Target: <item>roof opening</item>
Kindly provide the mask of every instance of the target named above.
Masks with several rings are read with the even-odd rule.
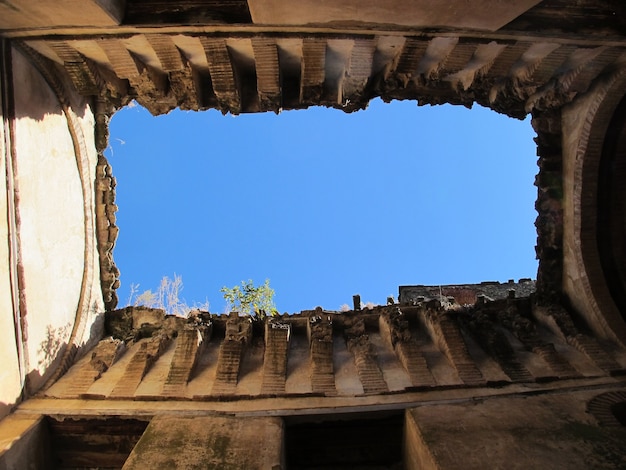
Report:
[[[225,306],[219,289],[252,279],[259,284],[270,278],[278,311],[291,313],[320,306],[338,310],[358,292],[364,302],[384,303],[389,295],[396,296],[398,286],[408,284],[440,285],[536,277],[534,213],[536,160],[530,120],[518,121],[477,106],[471,110],[457,106],[417,107],[413,101],[385,103],[375,99],[367,111],[349,114],[320,107],[301,111],[224,116],[215,111],[187,112],[176,110],[165,116],[153,117],[137,104],[118,111],[111,121],[108,156],[117,180],[118,225],[120,232],[114,254],[121,272],[120,307],[127,304],[132,283],[138,291],[156,288],[163,276],[181,275],[185,286],[180,295],[191,302],[209,300],[212,312],[222,312]]]

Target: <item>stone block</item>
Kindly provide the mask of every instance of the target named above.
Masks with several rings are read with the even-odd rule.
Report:
[[[154,468],[215,469],[276,470],[285,468],[283,453],[283,421],[279,418],[192,417],[157,416],[151,422],[124,465],[123,470]]]
[[[587,392],[571,392],[547,396],[495,398],[481,403],[464,403],[423,407],[407,410],[405,422],[405,464],[407,469],[438,469],[443,470],[555,468],[579,469],[600,468],[613,469],[626,468],[626,451],[623,445],[626,429],[602,427],[585,411],[586,402],[594,394]]]

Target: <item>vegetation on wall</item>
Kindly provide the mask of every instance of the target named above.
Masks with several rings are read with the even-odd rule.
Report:
[[[209,303],[208,299],[201,303],[194,303],[190,306],[181,296],[183,288],[182,276],[174,274],[172,279],[166,276],[162,278],[159,286],[156,291],[146,290],[137,295],[139,286],[138,284],[131,284],[129,297],[127,306],[143,306],[151,308],[157,308],[165,310],[168,314],[186,317],[191,310],[198,310],[209,311]]]
[[[141,306],[162,309],[168,314],[186,317],[193,310],[209,311],[209,303],[208,299],[201,303],[196,302],[190,305],[181,296],[183,288],[182,276],[174,274],[173,278],[163,277],[158,288],[154,291],[146,290],[139,293],[139,284],[131,284],[127,306]],[[231,288],[223,287],[220,291],[227,303],[226,311],[234,311],[257,318],[263,318],[269,315],[278,315],[273,299],[275,292],[270,286],[270,282],[267,278],[262,285],[256,286],[252,280],[242,281],[241,285],[237,285]]]
[[[242,281],[241,286],[237,285],[231,288],[223,287],[219,290],[223,293],[224,298],[227,302],[227,307],[229,311],[236,311],[241,314],[253,316],[259,318],[263,318],[269,314],[273,316],[279,314],[273,301],[274,291],[270,286],[270,282],[268,278],[261,286],[255,286],[252,280]]]

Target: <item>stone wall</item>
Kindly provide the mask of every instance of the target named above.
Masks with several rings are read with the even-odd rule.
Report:
[[[586,412],[587,403],[598,393],[594,391],[547,395],[536,397],[506,397],[471,403],[445,404],[419,407],[407,411],[405,419],[405,464],[407,469],[438,469],[443,470],[496,468],[501,469],[550,468],[585,469],[594,468],[614,469],[623,468],[626,463],[623,440],[626,436],[626,430],[622,427],[599,426],[593,416]]]

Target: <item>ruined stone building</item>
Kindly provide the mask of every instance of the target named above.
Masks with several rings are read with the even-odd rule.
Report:
[[[406,468],[410,469],[547,468],[626,468],[626,5],[622,0],[412,1],[226,0],[5,0],[0,3],[1,64],[0,201],[0,469],[68,468]],[[317,310],[261,322],[241,317],[199,313],[185,320],[142,308],[116,310],[117,271],[111,255],[117,234],[113,174],[103,155],[110,115],[134,99],[156,115],[177,107],[193,110],[216,108],[225,113],[273,112],[319,105],[351,111],[364,109],[373,97],[416,100],[420,104],[482,105],[516,119],[531,114],[539,157],[537,225],[538,280],[449,287],[442,294],[420,286],[401,286],[398,300],[374,309],[340,313]]]

